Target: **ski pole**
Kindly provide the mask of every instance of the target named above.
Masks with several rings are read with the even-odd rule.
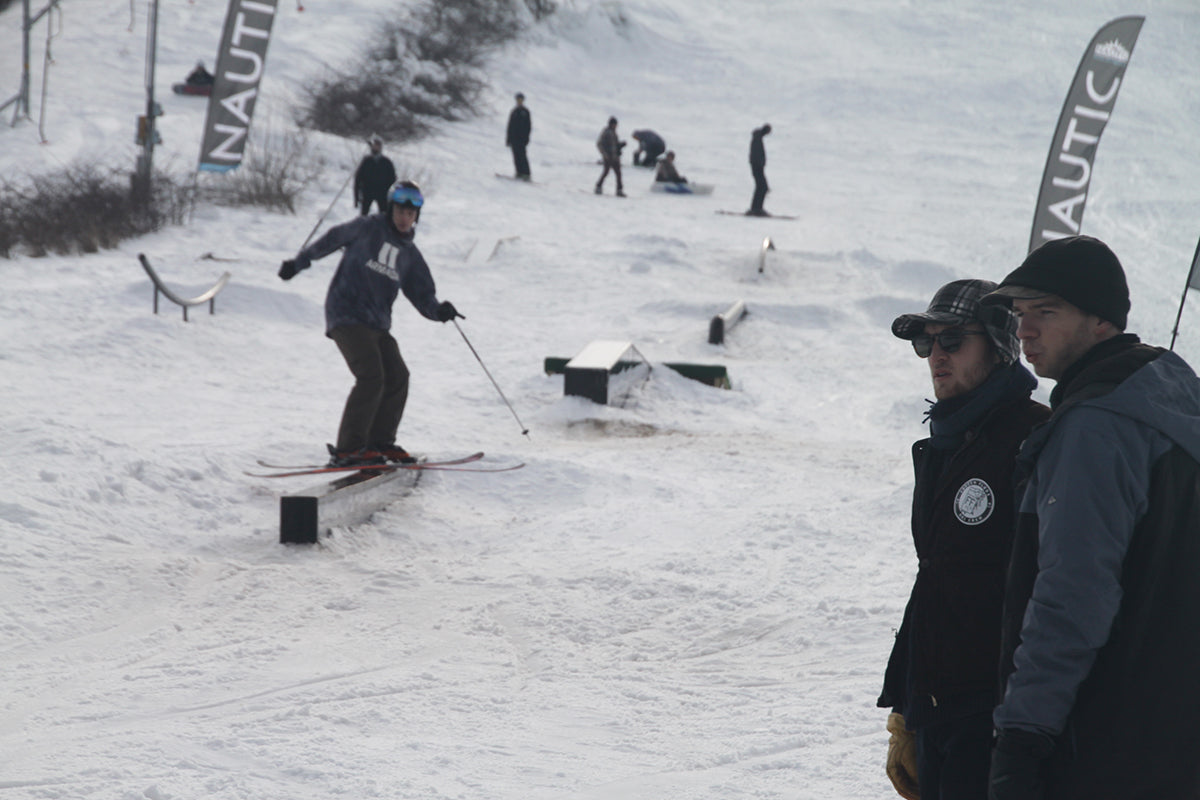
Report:
[[[312,238],[332,209],[353,177],[353,173],[350,174],[329,206],[321,216],[312,230],[299,249],[302,250],[308,245]]]
[[[506,405],[522,429],[521,433],[527,437],[529,436],[529,430],[524,426],[516,412],[505,396],[497,383],[473,346],[459,325],[456,320],[452,320],[456,328],[492,383]]]

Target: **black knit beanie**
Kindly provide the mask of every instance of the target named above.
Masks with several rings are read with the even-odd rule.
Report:
[[[1105,243],[1093,237],[1080,235],[1046,242],[1027,256],[1021,265],[1004,278],[997,289],[982,300],[983,304],[1003,303],[1011,306],[1012,298],[1031,299],[1048,295],[1056,295],[1087,313],[1095,315],[1111,323],[1121,331],[1125,331],[1130,304],[1129,292],[1124,271],[1117,257]]]

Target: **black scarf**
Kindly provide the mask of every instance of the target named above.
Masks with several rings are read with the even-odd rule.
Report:
[[[1038,383],[1033,375],[1019,363],[997,368],[980,385],[969,391],[943,401],[934,402],[927,412],[931,433],[930,446],[935,449],[953,452],[961,446],[967,431],[978,424],[993,408],[1009,400],[1028,396]]]

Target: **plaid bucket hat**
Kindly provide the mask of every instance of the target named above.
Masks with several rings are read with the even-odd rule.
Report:
[[[980,323],[1004,363],[1009,364],[1019,360],[1020,348],[1016,335],[1017,321],[1011,310],[1001,305],[981,305],[984,296],[996,290],[998,284],[980,279],[955,280],[939,288],[925,312],[902,314],[892,322],[892,332],[898,338],[909,340],[924,332],[925,324],[964,325],[974,321]]]

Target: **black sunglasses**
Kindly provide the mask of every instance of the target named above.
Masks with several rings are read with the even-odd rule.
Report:
[[[921,333],[913,337],[911,341],[915,353],[922,358],[928,358],[932,351],[935,340],[946,353],[954,353],[958,351],[964,342],[967,335],[987,335],[981,331],[969,331],[958,328],[951,328],[937,334]]]

